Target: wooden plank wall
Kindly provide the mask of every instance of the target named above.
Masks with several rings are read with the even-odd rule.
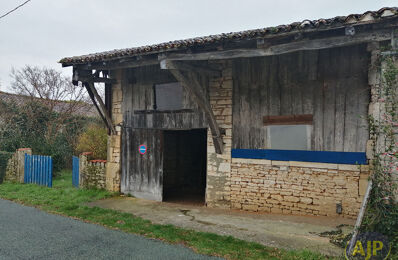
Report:
[[[358,152],[364,152],[369,136],[366,119],[370,95],[367,76],[369,56],[364,45],[313,51],[304,51],[277,56],[235,60],[233,71],[234,82],[233,105],[233,148],[250,149],[267,149],[267,127],[263,126],[263,116],[274,115],[309,114],[314,116],[311,146],[311,150]]]
[[[161,130],[147,129],[134,129],[127,127],[123,127],[122,154],[122,161],[121,192],[131,194],[136,197],[155,200],[162,201],[163,188],[163,135]],[[139,153],[138,148],[141,144],[145,144],[147,147],[147,152],[143,155]]]
[[[169,129],[184,129],[207,128],[207,122],[204,113],[199,109],[197,104],[189,96],[183,89],[183,109],[192,109],[192,112],[160,112],[147,114],[141,113],[137,113],[137,111],[149,110],[153,110],[154,100],[153,85],[163,83],[176,82],[173,76],[166,70],[162,70],[157,66],[148,66],[134,69],[126,70],[125,80],[122,84],[123,98],[122,110],[124,117],[124,122],[125,126],[136,128]],[[207,93],[208,85],[208,79],[204,77],[199,79],[204,87],[204,92]]]

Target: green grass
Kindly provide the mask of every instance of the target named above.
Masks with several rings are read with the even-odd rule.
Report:
[[[92,208],[83,205],[85,203],[118,195],[102,190],[95,190],[77,189],[72,186],[71,175],[71,171],[63,171],[53,182],[53,188],[44,187],[33,184],[22,184],[6,182],[0,185],[0,197],[6,199],[27,205],[34,206],[48,212],[67,216],[102,225],[107,227],[158,239],[176,244],[182,244],[201,254],[220,256],[230,259],[295,259],[299,260],[332,259],[317,253],[311,252],[306,250],[294,251],[289,251],[281,249],[266,247],[261,244],[240,240],[230,236],[223,236],[215,234],[183,229],[170,225],[158,225],[131,214],[96,207]]]

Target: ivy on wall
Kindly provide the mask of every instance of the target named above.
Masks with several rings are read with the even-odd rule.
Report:
[[[373,183],[364,220],[360,229],[363,232],[377,232],[388,236],[392,246],[392,259],[398,259],[398,196],[397,192],[398,170],[398,79],[398,71],[396,58],[392,56],[386,56],[381,58],[380,62],[381,66],[382,82],[376,93],[371,93],[377,96],[378,109],[380,113],[378,117],[370,116],[369,119],[370,132],[373,143],[373,151],[374,157],[371,162],[373,172],[370,177]]]

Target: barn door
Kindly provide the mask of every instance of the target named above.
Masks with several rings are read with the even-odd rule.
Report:
[[[130,194],[138,198],[150,199],[151,200],[162,201],[163,185],[163,134],[161,130],[149,129],[135,129],[127,127],[123,129],[122,144],[122,169],[121,192],[125,194]]]

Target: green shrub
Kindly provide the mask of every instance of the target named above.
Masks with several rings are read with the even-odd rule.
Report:
[[[79,137],[77,147],[77,153],[88,152],[93,152],[92,159],[101,159],[105,160],[107,156],[107,130],[104,128],[97,125],[90,125]]]
[[[53,165],[55,174],[64,168],[70,168],[72,156],[76,148],[76,140],[86,125],[96,123],[96,119],[93,119],[81,116],[65,115],[52,111],[42,103],[34,100],[18,106],[15,102],[5,102],[0,99],[0,114],[4,124],[0,124],[0,146],[3,151],[12,152],[20,148],[32,148],[33,154],[51,156],[53,159]]]

